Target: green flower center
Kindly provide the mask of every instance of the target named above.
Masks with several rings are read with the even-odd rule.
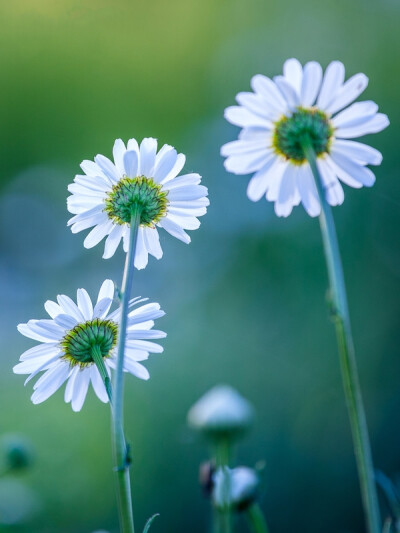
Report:
[[[152,178],[148,178],[143,176],[132,178],[124,177],[113,187],[105,201],[105,210],[111,220],[120,225],[130,223],[133,210],[138,208],[140,213],[140,224],[146,226],[152,227],[166,215],[168,203],[167,196],[168,192],[162,190],[162,186],[154,182]]]
[[[330,143],[333,133],[333,127],[325,114],[321,111],[317,109],[311,109],[299,108],[289,117],[284,117],[275,124],[275,130],[273,136],[273,146],[276,152],[292,162],[296,164],[302,164],[306,159],[301,144],[302,138],[307,136],[311,143],[317,156],[329,152]]]
[[[71,366],[79,365],[83,367],[88,365],[94,363],[93,355],[93,350],[100,352],[103,359],[109,357],[113,348],[115,347],[117,341],[118,325],[111,320],[93,319],[84,323],[78,324],[67,333],[61,342],[61,346],[64,352],[63,358],[70,362]]]

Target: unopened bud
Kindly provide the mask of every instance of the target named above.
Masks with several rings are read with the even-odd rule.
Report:
[[[13,435],[6,435],[1,439],[0,446],[3,452],[6,470],[21,470],[30,466],[33,461],[32,445],[25,439],[19,436]]]
[[[214,485],[212,495],[213,501],[217,508],[223,509],[230,506],[238,510],[243,510],[253,503],[257,496],[259,484],[259,478],[255,470],[247,467],[239,467],[232,469],[225,467],[217,469],[213,477],[213,481]]]
[[[250,403],[239,394],[236,390],[229,386],[223,385],[219,385],[210,390],[195,403],[188,413],[188,423],[194,428],[204,433],[211,438],[215,439],[224,438],[236,438],[246,431],[250,426],[254,417],[253,409]]]

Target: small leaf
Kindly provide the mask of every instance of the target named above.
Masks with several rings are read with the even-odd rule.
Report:
[[[144,528],[143,533],[148,533],[149,530],[152,524],[152,523],[157,516],[159,516],[159,513],[156,513],[148,519],[146,523]]]

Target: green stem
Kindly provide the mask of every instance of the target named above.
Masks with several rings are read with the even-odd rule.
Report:
[[[321,205],[320,224],[329,279],[332,302],[332,311],[335,324],[343,383],[350,422],[361,490],[363,505],[369,533],[381,533],[381,522],[374,476],[371,449],[358,375],[354,350],[343,271],[334,222],[331,209],[326,199],[325,192],[317,165],[315,152],[309,138],[304,138],[302,144],[304,152],[312,171],[316,184]]]
[[[124,357],[129,305],[129,300],[132,287],[137,237],[140,220],[140,211],[137,207],[132,213],[130,227],[130,235],[129,248],[126,259],[120,296],[121,301],[120,308],[121,312],[120,316],[117,357],[114,381],[114,402],[112,407],[113,419],[113,446],[115,469],[114,467],[117,486],[118,502],[121,530],[122,533],[134,533],[134,528],[129,471],[129,466],[130,460],[125,438],[123,426],[123,391],[124,381],[123,377]]]
[[[94,344],[91,349],[91,355],[96,365],[105,386],[106,391],[111,405],[112,405],[112,393],[111,382],[106,368],[104,362],[101,352],[100,347]]]
[[[246,514],[249,522],[254,533],[268,533],[268,528],[266,523],[265,518],[260,507],[257,502],[252,503],[246,510]]]
[[[215,509],[215,527],[216,533],[232,533],[232,507],[230,503],[230,495],[231,491],[230,486],[230,477],[224,480],[224,486],[227,494],[224,495],[224,501],[228,502],[226,506],[222,509]],[[221,469],[225,473],[225,468],[229,467],[230,456],[231,452],[231,447],[229,439],[220,439],[216,442],[215,453],[216,469]]]

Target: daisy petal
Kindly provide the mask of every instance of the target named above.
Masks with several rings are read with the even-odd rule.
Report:
[[[69,373],[69,365],[66,363],[62,363],[56,365],[47,371],[37,382],[34,387],[35,391],[32,396],[31,399],[34,404],[39,404],[46,400],[60,388],[68,377]]]
[[[355,138],[363,136],[368,134],[380,132],[384,129],[389,125],[389,121],[386,115],[381,113],[377,113],[377,114],[369,118],[369,120],[363,122],[358,125],[351,126],[347,127],[340,127],[336,132],[336,137],[341,138]]]
[[[326,110],[328,106],[336,95],[337,92],[342,84],[344,80],[345,71],[344,66],[341,62],[337,61],[332,61],[328,66],[325,73],[322,83],[320,92],[317,101],[317,107],[323,110]]]
[[[304,107],[309,107],[313,105],[317,96],[321,84],[322,78],[322,68],[320,64],[314,61],[311,61],[306,64],[304,68],[300,95],[301,103]]]
[[[107,259],[112,257],[117,249],[122,237],[123,229],[121,225],[115,225],[109,234],[105,242],[105,247],[103,255],[103,259]]]
[[[360,73],[355,75],[348,79],[338,91],[335,97],[326,109],[326,112],[333,114],[341,109],[342,109],[352,102],[364,91],[368,84],[368,78],[364,74]]]
[[[130,359],[129,357],[126,357],[124,361],[124,369],[130,373],[143,380],[148,380],[150,377],[149,373],[145,367],[139,363]]]
[[[92,302],[89,295],[85,289],[78,289],[77,292],[77,302],[78,306],[84,317],[87,321],[91,319],[93,315],[93,307]]]
[[[100,154],[99,154],[95,157],[95,161],[102,171],[109,179],[112,183],[117,183],[120,177],[117,170],[115,166],[109,159],[104,156]]]
[[[73,411],[78,412],[80,411],[82,407],[86,397],[90,380],[90,369],[86,369],[80,370],[77,374],[74,381],[74,386],[72,396],[71,404]]]
[[[343,170],[350,176],[363,185],[369,187],[373,185],[375,181],[375,177],[371,170],[359,164],[354,162],[353,160],[342,154],[337,153],[332,150],[331,157],[334,162]]]
[[[303,71],[301,63],[295,58],[292,58],[285,61],[283,68],[283,72],[286,79],[292,86],[295,89],[296,93],[300,94],[301,87],[302,85]]]
[[[139,166],[138,175],[142,175],[148,177],[152,177],[152,173],[154,168],[155,159],[157,148],[157,140],[153,138],[146,138],[142,140],[140,147],[140,162]]]
[[[334,143],[332,148],[335,152],[340,153],[350,158],[354,158],[358,161],[365,165],[367,164],[374,165],[380,165],[382,161],[382,154],[376,149],[364,144],[355,141],[343,140],[336,139]]]
[[[126,151],[123,157],[124,174],[129,178],[135,178],[138,174],[138,155],[136,151],[130,150],[131,151]]]
[[[297,186],[300,193],[302,203],[309,216],[314,217],[319,216],[321,208],[315,183],[312,175],[311,170],[308,164],[305,164],[299,167],[297,177]]]
[[[224,115],[226,119],[229,122],[235,125],[243,127],[255,126],[262,127],[268,129],[272,129],[272,122],[260,116],[253,113],[244,107],[236,106],[232,106],[225,109]]]
[[[120,139],[116,139],[114,144],[113,151],[113,156],[115,165],[120,176],[124,176],[125,166],[124,168],[123,158],[126,151],[126,148],[124,142]]]
[[[98,294],[97,303],[98,303],[105,298],[109,298],[109,299],[113,300],[115,290],[113,281],[109,279],[106,279],[102,284],[100,290]]]

